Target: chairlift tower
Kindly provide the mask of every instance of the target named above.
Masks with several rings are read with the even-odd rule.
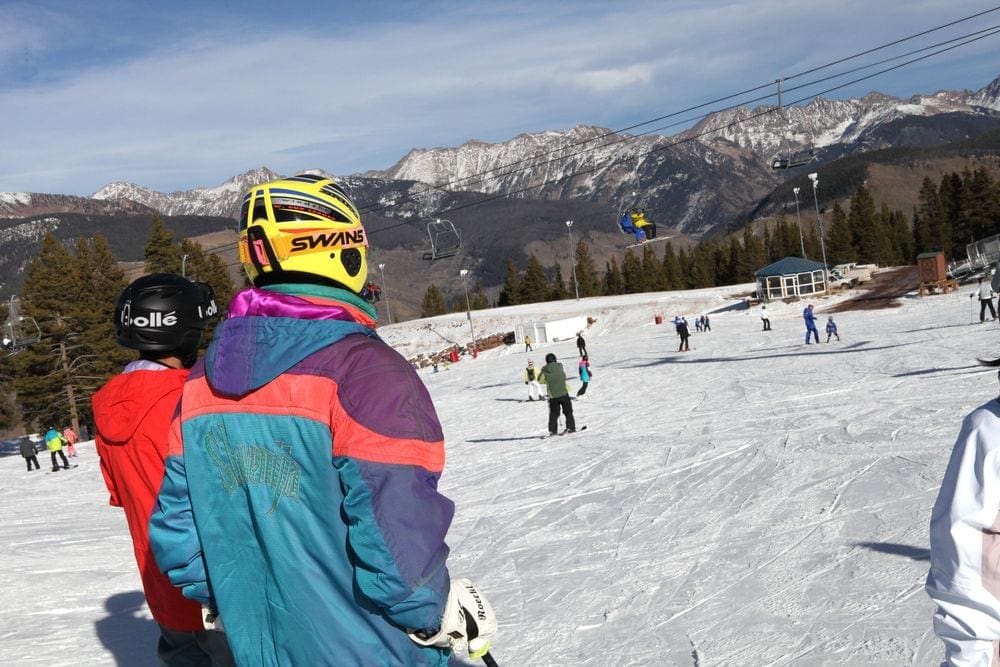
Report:
[[[816,214],[820,239],[823,265],[824,283],[824,291],[829,290],[827,270],[827,263],[825,251],[825,243],[823,226],[819,211],[817,191],[818,185],[818,173],[814,172],[807,175],[812,182]]]

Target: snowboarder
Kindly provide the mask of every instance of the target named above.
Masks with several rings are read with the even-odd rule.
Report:
[[[582,332],[578,332],[576,341],[576,345],[578,349],[578,352],[581,358],[586,358],[588,355],[586,348],[586,342],[582,335]]]
[[[705,332],[711,331],[710,320],[708,314],[702,316],[702,327]]]
[[[930,565],[924,589],[936,605],[933,622],[934,632],[944,644],[944,665],[989,665],[994,663],[1000,634],[1000,604],[994,583],[1000,580],[1000,544],[996,530],[1000,517],[996,500],[1000,492],[1000,478],[994,465],[1000,455],[1000,401],[992,399],[969,413],[964,419],[948,463],[930,518]]]
[[[576,395],[577,397],[581,397],[586,393],[592,374],[589,362],[588,356],[584,355],[578,365],[579,378],[582,384]]]
[[[541,400],[541,387],[538,380],[538,371],[534,366],[533,361],[529,360],[526,368],[524,372],[524,377],[525,383],[529,388],[529,401]]]
[[[150,522],[150,538],[158,565],[192,599],[219,608],[236,662],[241,665],[446,664],[453,649],[469,647],[471,659],[486,654],[497,621],[483,595],[469,581],[450,577],[446,539],[455,505],[437,489],[444,462],[444,435],[428,391],[404,357],[375,334],[376,309],[359,295],[368,278],[366,235],[356,206],[336,181],[316,175],[304,174],[251,187],[244,196],[240,222],[240,260],[253,286],[236,294],[206,353],[187,379],[170,431],[165,477]],[[326,239],[322,252],[295,248],[297,238]]]
[[[814,314],[814,308],[813,304],[809,304],[803,311],[803,316],[806,328],[805,340],[805,344],[810,344],[810,335],[814,336],[817,344],[819,343],[819,337]]]
[[[27,470],[29,472],[35,469],[40,469],[40,465],[38,460],[34,442],[32,442],[29,438],[25,437],[21,441],[19,445],[19,451],[22,457],[26,460]]]
[[[837,326],[833,319],[832,315],[828,317],[826,325],[826,329],[827,337],[826,342],[829,343],[832,335],[838,342],[840,339]]]
[[[689,341],[690,333],[686,319],[681,316],[680,321],[677,325],[677,331],[680,341],[678,351],[689,351]]]
[[[53,472],[60,470],[57,460],[57,455],[62,461],[62,468],[65,469],[69,468],[69,464],[63,449],[65,441],[63,437],[56,428],[52,425],[45,434],[44,440],[50,453]]]
[[[567,385],[565,372],[554,353],[548,353],[545,358],[546,364],[541,371],[539,381],[547,387],[549,409],[548,430],[550,435],[558,435],[558,421],[561,410],[566,422],[566,432],[571,433],[575,432],[576,427],[572,404]]]
[[[771,330],[770,318],[766,306],[762,305],[760,311],[760,317],[762,321],[763,327],[762,331],[767,331]]]
[[[978,285],[977,290],[970,295],[970,298],[978,298],[980,305],[979,319],[981,323],[985,321],[985,312],[988,307],[993,320],[997,320],[997,313],[992,301],[995,295],[989,283],[984,283],[982,276],[978,280]]]
[[[215,628],[206,628],[201,605],[185,597],[156,566],[149,544],[148,523],[163,476],[170,424],[204,330],[218,310],[210,286],[194,282],[175,274],[161,273],[138,278],[123,291],[118,300],[115,313],[116,341],[123,347],[138,350],[140,358],[127,364],[121,373],[111,378],[91,399],[96,426],[96,447],[111,506],[122,507],[133,543],[134,553],[148,607],[161,632],[156,651],[160,664],[234,664],[225,636]],[[173,324],[164,324],[167,314],[173,315]]]

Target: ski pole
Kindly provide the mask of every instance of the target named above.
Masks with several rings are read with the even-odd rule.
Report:
[[[489,651],[487,651],[482,657],[483,662],[489,667],[498,667],[497,663]]]

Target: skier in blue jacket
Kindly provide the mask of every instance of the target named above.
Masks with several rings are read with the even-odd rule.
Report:
[[[806,328],[805,341],[806,345],[810,344],[810,335],[815,336],[815,342],[819,344],[819,339],[818,330],[816,324],[816,319],[814,313],[814,306],[810,304],[803,310],[803,316]]]

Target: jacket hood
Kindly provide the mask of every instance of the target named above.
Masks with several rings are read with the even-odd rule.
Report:
[[[226,396],[239,397],[265,385],[307,357],[348,335],[359,334],[379,338],[369,324],[375,322],[368,317],[367,302],[355,303],[349,299],[350,293],[334,288],[292,285],[279,285],[261,289],[252,288],[237,295],[230,306],[230,317],[216,331],[204,359],[204,371],[209,385],[216,391]]]
[[[138,370],[121,374],[110,379],[92,398],[95,426],[107,444],[123,444],[131,439],[151,408],[161,399],[172,392],[178,392],[190,372],[185,369]]]

